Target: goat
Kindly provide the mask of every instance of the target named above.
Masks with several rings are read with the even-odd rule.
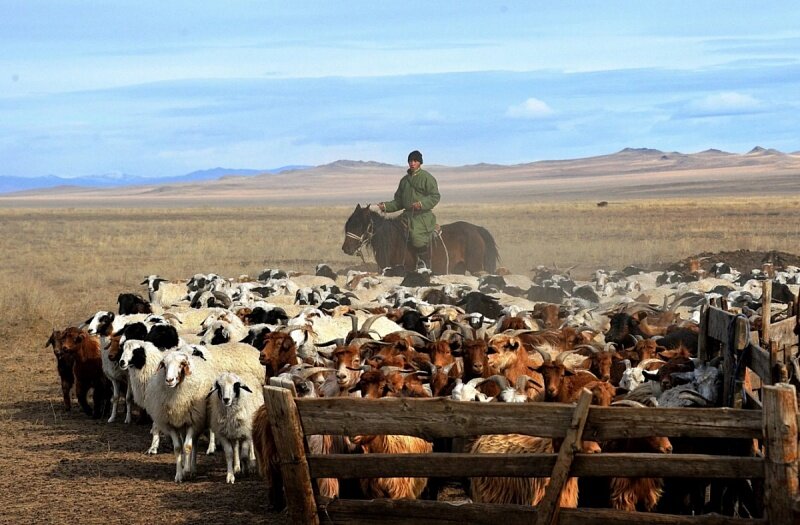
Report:
[[[72,370],[74,375],[76,392],[78,402],[85,413],[95,419],[101,418],[111,397],[110,385],[103,371],[99,340],[91,335],[86,331],[75,327],[70,327],[61,332],[59,353],[56,358],[62,358],[73,362]],[[90,389],[92,390],[93,408],[88,405],[87,396]]]
[[[544,496],[550,478],[524,477],[476,477],[470,479],[471,495],[472,500],[477,503],[498,503],[524,505],[537,505]],[[469,452],[473,454],[546,454],[555,452],[552,439],[518,434],[480,436],[471,446]],[[560,495],[559,506],[567,508],[576,508],[578,503],[578,479],[572,476],[566,483]],[[581,449],[587,452],[597,451],[594,442],[585,442]]]
[[[62,353],[61,346],[61,331],[54,329],[44,347],[52,346],[57,363],[57,370],[59,375],[61,386],[64,406],[67,411],[71,411],[71,397],[70,393],[75,381],[73,370],[74,358],[72,355]]]
[[[545,382],[541,374],[532,368],[533,364],[522,341],[518,336],[520,331],[512,331],[504,334],[495,334],[488,342],[487,355],[489,364],[492,372],[504,375],[511,384],[516,384],[520,377],[528,376],[534,388],[528,388],[527,392],[530,400],[535,401],[545,400]]]

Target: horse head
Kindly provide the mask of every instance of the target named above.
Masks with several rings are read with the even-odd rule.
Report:
[[[369,205],[363,207],[358,203],[353,212],[347,220],[345,227],[345,239],[342,246],[343,252],[348,255],[352,255],[358,252],[362,247],[370,242],[373,229],[372,213],[369,208]]]

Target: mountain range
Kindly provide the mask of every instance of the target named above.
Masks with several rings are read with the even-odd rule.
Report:
[[[0,176],[0,194],[14,192],[67,186],[89,188],[109,188],[134,186],[197,182],[219,179],[226,176],[251,176],[263,174],[277,174],[285,171],[305,169],[310,166],[301,166],[285,166],[273,169],[234,169],[218,167],[210,169],[195,171],[184,175],[164,177],[147,177],[135,176],[119,172],[72,178],[60,177],[52,175],[37,177]]]
[[[774,149],[756,147],[743,155],[714,149],[689,154],[646,148],[626,148],[615,153],[578,159],[548,160],[513,165],[479,164],[456,166],[425,164],[425,168],[437,178],[444,203],[490,203],[543,201],[653,199],[674,197],[741,196],[800,194],[800,152],[784,153]],[[287,167],[274,174],[264,170],[227,170],[220,168],[197,173],[196,178],[148,179],[136,185],[93,187],[62,186],[36,189],[0,195],[0,206],[121,206],[132,207],[182,206],[344,205],[377,202],[391,198],[406,167],[371,161],[341,160],[313,167]]]

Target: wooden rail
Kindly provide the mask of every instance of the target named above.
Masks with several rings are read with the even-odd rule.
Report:
[[[293,523],[490,523],[494,525],[511,520],[542,523],[621,524],[645,523],[662,524],[796,524],[793,506],[798,495],[797,444],[797,406],[793,385],[763,386],[763,410],[717,409],[651,409],[591,407],[585,402],[576,406],[546,403],[504,404],[465,403],[442,399],[294,399],[286,389],[265,386],[265,396],[272,415],[271,424],[280,453],[280,458],[290,515]],[[716,515],[680,516],[599,509],[559,509],[555,504],[563,480],[570,476],[653,476],[690,478],[763,479],[765,519],[734,519]],[[443,502],[378,500],[368,501],[337,500],[327,502],[315,497],[312,479],[332,477],[343,478],[396,477],[439,477],[504,476],[549,477],[553,484],[538,507],[466,503],[455,505]],[[405,434],[427,438],[471,436],[487,434],[520,433],[566,440],[559,454],[502,455],[484,454],[306,455],[302,441],[309,434]],[[576,454],[573,445],[580,439],[601,440],[658,435],[665,436],[761,439],[765,445],[765,457],[639,454]],[[720,321],[709,311],[708,322],[712,327]]]

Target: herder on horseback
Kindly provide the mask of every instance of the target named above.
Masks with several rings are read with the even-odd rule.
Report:
[[[393,212],[403,210],[400,218],[406,228],[407,234],[407,242],[417,259],[417,268],[431,268],[431,257],[430,240],[436,229],[436,218],[432,210],[440,200],[437,180],[428,172],[420,167],[423,162],[422,155],[419,151],[415,150],[408,155],[408,169],[406,174],[400,181],[393,200],[378,203],[379,210],[386,212]]]

